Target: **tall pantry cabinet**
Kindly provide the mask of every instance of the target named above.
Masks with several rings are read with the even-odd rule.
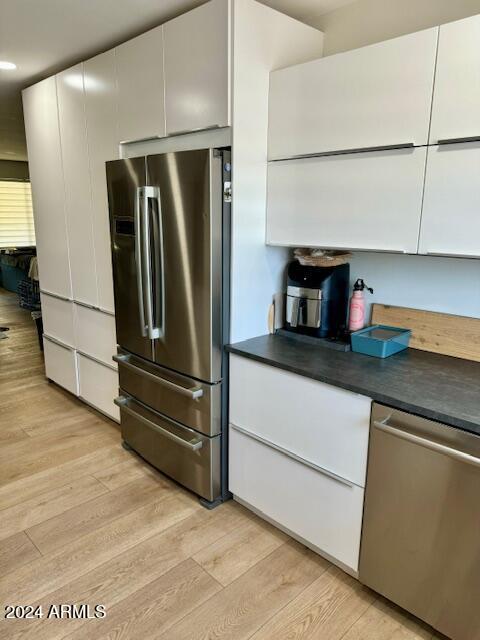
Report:
[[[25,90],[23,94],[38,250],[47,377],[112,417],[119,418],[113,399],[118,393],[118,375],[112,357],[117,347],[116,343],[109,222],[105,162],[121,157],[137,140],[168,141],[168,149],[175,149],[176,134],[200,131],[223,129],[223,140],[232,140],[233,180],[232,240],[234,261],[232,276],[232,337],[248,332],[248,338],[265,330],[265,311],[280,282],[272,283],[272,259],[266,260],[264,253],[277,251],[264,246],[269,71],[321,56],[324,34],[252,0],[211,0],[201,6],[93,58],[80,63]],[[242,325],[246,267],[256,272],[255,287],[248,281],[248,296],[255,295],[255,308],[249,315],[249,327]],[[283,264],[276,271],[280,281]]]
[[[116,347],[108,209],[104,171],[105,160],[118,156],[116,118],[111,115],[116,110],[114,64],[113,53],[108,53],[79,64],[35,85],[24,91],[25,117],[37,239],[44,336],[46,373],[47,377],[117,420],[119,411],[112,401],[117,394],[118,376],[112,360]],[[100,386],[103,390],[101,402],[97,396]],[[97,382],[92,386],[92,373]]]

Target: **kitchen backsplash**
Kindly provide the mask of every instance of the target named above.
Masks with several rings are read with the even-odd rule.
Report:
[[[374,302],[441,312],[480,318],[480,261],[472,259],[450,258],[442,258],[362,252],[356,252],[350,262],[351,268],[351,286],[359,276],[364,279],[368,285],[374,288],[374,295],[365,294],[366,301],[369,306]],[[369,307],[366,316],[370,317]]]

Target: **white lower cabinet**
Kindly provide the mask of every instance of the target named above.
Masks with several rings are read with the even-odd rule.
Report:
[[[229,488],[235,496],[295,536],[353,572],[357,573],[361,531],[364,492],[363,488],[328,476],[237,430],[231,424],[229,436],[230,449]]]
[[[347,154],[273,162],[268,164],[267,243],[275,245],[356,249],[416,253],[417,249],[422,206],[426,152],[426,147],[421,148]]]
[[[73,304],[71,301],[62,299],[42,293],[41,298],[42,317],[44,334],[66,345],[73,347],[75,342]]]
[[[229,487],[235,497],[353,574],[357,573],[367,463],[371,399],[351,392],[232,354],[230,358],[229,455]]]
[[[52,339],[45,335],[43,336],[46,377],[67,390],[73,394],[78,395],[78,379],[76,363],[75,350]]]
[[[371,403],[369,398],[232,354],[230,358],[230,422],[253,432],[258,436],[360,486],[365,485]]]
[[[118,421],[120,420],[119,409],[114,403],[114,398],[118,397],[118,373],[110,367],[100,363],[88,357],[78,353],[79,393],[80,398],[107,415]]]
[[[115,322],[115,316],[77,304],[75,304],[75,324],[76,348],[81,352],[103,362],[111,367],[117,368],[112,359],[117,350]]]

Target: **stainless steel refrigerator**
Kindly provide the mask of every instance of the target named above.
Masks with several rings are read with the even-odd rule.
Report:
[[[230,213],[230,150],[200,149],[113,161],[106,164],[110,216],[118,354],[113,358],[118,362],[120,394],[116,401],[120,408],[122,436],[124,443],[161,471],[196,493],[209,505],[214,505],[227,496],[226,390],[227,366],[223,346],[228,340]]]

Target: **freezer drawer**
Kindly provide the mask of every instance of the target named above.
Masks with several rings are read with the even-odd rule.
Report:
[[[383,406],[375,404],[373,408],[359,575],[361,581],[455,640],[480,640],[480,609],[478,605],[480,590],[480,437]]]
[[[221,467],[220,450],[221,436],[210,438],[191,430],[145,406],[127,394],[123,394],[115,401],[120,407],[122,431],[122,436],[125,442],[156,468],[207,500],[214,501],[220,494],[220,475]]]
[[[119,364],[120,387],[127,393],[146,405],[163,414],[189,427],[209,436],[219,435],[221,428],[221,383],[213,385],[203,383],[176,373],[147,361],[121,349],[119,354],[113,358]]]

